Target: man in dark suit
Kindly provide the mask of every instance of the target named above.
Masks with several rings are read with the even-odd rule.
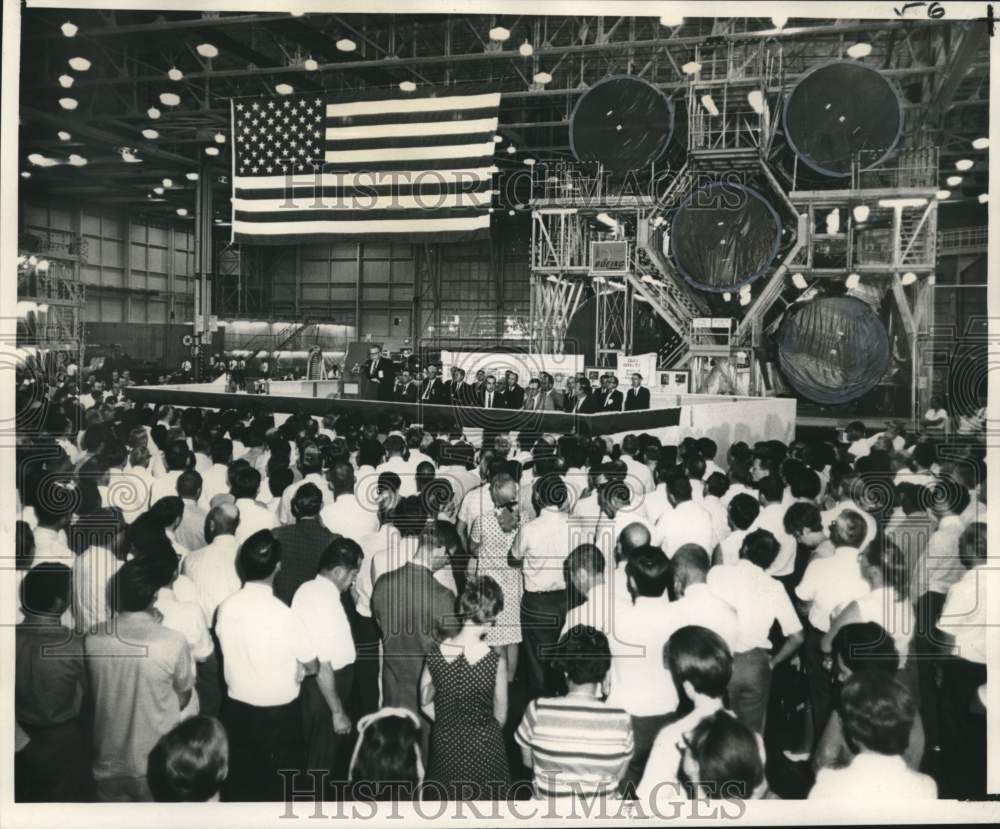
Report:
[[[642,385],[642,376],[638,372],[631,375],[631,386],[626,393],[624,404],[624,411],[644,410],[650,408],[650,390]]]
[[[518,375],[512,371],[507,371],[505,375],[506,383],[506,387],[502,393],[503,408],[512,409],[522,409],[524,404],[525,392],[524,388],[518,385]]]
[[[437,368],[433,365],[428,365],[426,369],[426,377],[421,385],[419,401],[432,404],[439,404],[446,402],[444,390],[444,385],[439,377],[437,377]]]
[[[564,412],[573,412],[577,401],[578,393],[578,381],[572,377],[568,377],[566,383],[566,387],[562,396],[563,404],[562,408]]]
[[[502,399],[496,387],[496,378],[491,375],[485,378],[484,389],[480,405],[484,408],[491,409],[502,408]]]
[[[601,406],[602,411],[613,412],[622,412],[623,398],[622,392],[618,388],[618,378],[613,375],[609,375],[607,386],[604,391]]]
[[[401,376],[397,382],[395,388],[395,394],[394,399],[399,402],[414,403],[417,401],[418,393],[417,383],[413,381],[411,371],[404,367],[401,372]]]
[[[392,401],[395,383],[394,378],[395,373],[392,361],[381,353],[381,349],[377,346],[372,346],[369,351],[370,356],[362,366],[362,376],[367,382],[365,397],[369,399],[385,400]]]
[[[581,414],[592,414],[602,411],[602,400],[598,394],[591,393],[590,383],[587,380],[577,381],[577,394],[572,411]]]
[[[565,402],[563,391],[555,389],[555,381],[552,375],[547,372],[541,372],[539,376],[543,393],[551,400],[553,410],[558,411],[563,411]]]
[[[462,406],[467,406],[476,405],[476,398],[474,388],[465,382],[466,373],[464,369],[458,368],[452,368],[452,379],[444,384],[445,394],[448,402],[453,405]]]
[[[419,360],[413,353],[412,347],[405,346],[401,349],[400,366],[400,370],[409,370],[411,377],[416,377],[420,369],[420,364]]]

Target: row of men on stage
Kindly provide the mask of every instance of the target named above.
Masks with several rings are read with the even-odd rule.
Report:
[[[608,373],[601,376],[599,384],[593,385],[583,373],[568,378],[564,389],[556,388],[555,378],[547,372],[540,372],[538,378],[531,378],[526,387],[521,385],[518,373],[511,370],[505,372],[502,380],[481,370],[477,372],[473,382],[467,382],[465,370],[457,367],[451,368],[451,380],[442,380],[435,365],[429,365],[422,372],[410,349],[403,349],[402,363],[396,364],[382,354],[380,349],[372,347],[369,358],[361,368],[362,397],[387,401],[467,406],[495,409],[547,411],[588,414],[649,409],[651,392],[642,383],[642,375],[632,374],[630,388],[624,393],[618,388],[619,382],[615,375]]]

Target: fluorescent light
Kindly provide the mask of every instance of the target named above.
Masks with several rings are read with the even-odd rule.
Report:
[[[199,177],[198,172],[189,172],[185,174],[186,178],[191,181],[197,181]]]
[[[226,138],[225,134],[221,132],[214,133],[214,141],[219,144],[223,144],[226,142]]]
[[[719,111],[711,95],[706,94],[701,97],[700,101],[703,107],[708,111],[710,115],[715,116],[719,115]]]
[[[905,286],[911,285],[916,282],[917,278],[916,274],[912,272],[907,272],[902,275],[901,280],[901,284]]]
[[[154,120],[161,118],[161,113],[159,109],[155,107],[150,107],[147,111],[147,115]]]
[[[142,130],[143,137],[149,140],[154,140],[158,138],[159,134],[157,130],[151,128],[147,128]]]
[[[316,71],[319,66],[318,62],[314,59],[308,57],[303,64],[304,68],[308,71]]]
[[[523,163],[527,166],[533,166],[536,162],[534,158],[524,158]]]
[[[409,80],[405,80],[399,83],[400,90],[404,92],[412,92],[416,90],[416,85],[414,81]]]
[[[963,172],[970,170],[973,167],[974,163],[972,160],[966,159],[962,159],[955,162],[955,167],[958,171]]]
[[[659,16],[660,24],[666,26],[677,26],[683,24],[684,16],[678,11],[673,11],[673,12]]]
[[[493,141],[498,144],[503,142],[503,137],[497,134],[493,136]]]
[[[520,55],[523,57],[530,57],[534,52],[533,46],[530,42],[526,41],[520,45],[518,50]]]
[[[893,208],[896,207],[919,207],[927,204],[927,199],[923,198],[899,198],[895,199],[880,199],[877,206],[882,207]]]
[[[59,104],[62,108],[70,111],[75,110],[78,106],[78,102],[75,98],[65,97],[59,99]]]
[[[186,208],[181,207],[176,210],[177,215],[184,217],[188,215],[188,212]]]
[[[795,273],[792,277],[792,282],[795,287],[800,290],[805,290],[808,286],[807,281],[801,273]]]
[[[69,75],[64,74],[59,76],[58,81],[60,85],[64,88],[69,88],[73,86],[75,79]]]
[[[789,17],[782,15],[777,16],[772,16],[771,20],[775,28],[781,29],[787,24]]]
[[[60,140],[65,141],[69,141],[72,137],[70,133],[61,129],[57,134]]]
[[[963,179],[961,176],[951,176],[946,179],[947,186],[952,187],[956,187],[962,183]]]
[[[218,47],[210,43],[201,43],[196,48],[197,53],[203,57],[211,59],[217,57],[219,53]]]
[[[275,91],[279,94],[284,95],[288,95],[294,93],[294,88],[290,84],[284,83],[280,83],[275,86]]]
[[[153,192],[157,194],[157,195],[161,195],[165,192],[163,187],[159,186],[157,186],[153,188]]]
[[[535,74],[533,78],[534,82],[543,85],[548,83],[552,81],[552,77],[550,73],[544,71],[540,71]]]
[[[163,187],[168,189],[172,187],[173,185],[172,179],[168,178],[163,178],[162,183]]]
[[[210,156],[218,156],[220,152],[218,148],[214,146],[209,146],[205,148],[205,153]]]
[[[44,167],[49,167],[56,166],[60,163],[39,153],[32,153],[27,156],[28,162],[35,166]]]
[[[936,198],[939,200],[945,200],[949,198],[951,194],[950,190],[946,190],[942,189],[944,190],[939,190],[936,194]]]
[[[62,32],[65,37],[70,38],[74,37],[78,31],[78,27],[71,22],[67,21],[60,27]]]
[[[972,148],[979,150],[987,149],[989,146],[989,137],[981,137],[972,141]]]
[[[76,56],[69,59],[68,63],[70,67],[76,71],[84,72],[89,70],[91,66],[91,62],[87,59],[83,57]]]
[[[984,204],[988,203],[989,199],[988,193],[982,193],[977,196],[977,200],[980,204]]]
[[[701,70],[702,66],[698,61],[690,61],[682,65],[681,69],[684,74],[693,75]]]
[[[764,100],[763,93],[759,90],[752,90],[747,97],[749,103],[755,113],[760,114],[764,112]]]
[[[180,98],[177,94],[170,92],[160,93],[159,99],[164,105],[173,106],[177,106],[180,102]]]
[[[849,290],[853,290],[857,288],[860,284],[861,279],[860,275],[856,273],[851,273],[847,278],[845,283],[845,287]]]
[[[515,154],[516,153],[516,149],[517,148],[512,145],[508,145],[507,149],[507,153],[511,155]]]
[[[352,40],[348,38],[341,38],[336,41],[335,45],[338,50],[344,52],[352,52],[356,50],[357,44]]]
[[[70,164],[73,166],[81,167],[86,165],[89,161],[87,159],[77,154],[71,154],[68,159]]]
[[[515,210],[511,209],[508,211],[508,215],[510,216],[514,216],[515,214]]]
[[[489,37],[491,41],[503,42],[509,39],[511,34],[507,28],[500,26],[496,26],[489,30]]]
[[[853,208],[853,216],[856,222],[865,222],[868,218],[870,214],[870,208],[866,205],[858,205]]]
[[[863,58],[869,55],[872,51],[872,47],[870,43],[864,42],[858,42],[849,47],[846,51],[848,56],[857,59]]]
[[[183,72],[179,69],[175,67],[171,67],[167,73],[168,78],[173,81],[179,81],[184,78]]]

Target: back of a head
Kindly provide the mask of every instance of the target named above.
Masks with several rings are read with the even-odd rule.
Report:
[[[21,605],[25,613],[46,614],[61,613],[69,603],[71,591],[71,569],[64,564],[55,562],[42,562],[29,570],[22,581],[20,595]]]
[[[773,563],[780,551],[780,544],[776,538],[770,531],[759,529],[744,537],[740,552],[740,557],[749,561],[764,570],[768,569]]]
[[[694,480],[702,480],[706,470],[706,464],[704,458],[699,454],[693,454],[685,459],[685,467],[688,478]]]
[[[219,535],[234,535],[239,523],[239,510],[234,504],[224,503],[211,508],[206,518],[206,527],[213,527],[212,538],[206,538],[209,542]]]
[[[320,557],[317,568],[318,573],[331,571],[339,567],[349,572],[358,570],[364,555],[359,544],[350,538],[341,537],[335,539],[325,548]]]
[[[377,786],[419,785],[423,778],[423,768],[420,745],[420,729],[415,718],[404,711],[393,713],[384,709],[375,714],[362,718],[358,725],[360,731],[349,771],[349,780],[353,783],[363,783]]]
[[[150,607],[158,591],[162,585],[158,583],[159,579],[159,569],[155,563],[156,555],[127,560],[108,583],[109,605],[115,613],[143,611]]]
[[[534,491],[541,508],[549,508],[560,509],[565,503],[568,496],[568,490],[564,479],[557,474],[551,473],[537,480],[534,486]]]
[[[698,452],[706,461],[715,459],[718,450],[716,442],[710,438],[706,437],[698,438],[696,446]]]
[[[469,622],[478,625],[485,625],[493,621],[502,612],[504,605],[504,598],[502,590],[496,581],[489,576],[481,576],[467,580],[460,594],[456,599],[455,612],[459,623]]]
[[[784,489],[784,484],[778,476],[774,474],[769,474],[757,482],[757,488],[760,495],[767,503],[776,503],[782,500]]]
[[[689,543],[680,546],[674,553],[671,559],[672,565],[676,573],[684,573],[687,583],[704,581],[711,565],[708,553],[701,545]]]
[[[571,551],[566,560],[565,570],[571,574],[582,569],[592,576],[602,575],[606,568],[606,561],[603,553],[597,546],[589,543],[579,545]]]
[[[323,507],[323,495],[319,487],[310,482],[300,485],[292,497],[291,504],[292,516],[298,519],[317,516]]]
[[[729,488],[729,480],[722,472],[714,472],[705,480],[705,488],[706,494],[719,498],[726,494]]]
[[[397,435],[389,435],[384,442],[383,447],[387,455],[402,455],[406,448],[405,440]]]
[[[737,530],[747,530],[759,516],[760,510],[759,501],[747,493],[739,493],[730,500],[728,511],[728,516]]]
[[[706,797],[710,799],[724,799],[728,798],[749,799],[764,780],[764,771],[756,736],[753,731],[725,710],[720,710],[701,721],[688,738],[688,744],[698,768],[698,779],[690,781],[697,791],[692,796]]]
[[[184,501],[178,496],[165,496],[158,499],[150,508],[147,514],[153,517],[160,525],[165,530],[169,528],[179,519],[183,516],[184,510]]]
[[[576,625],[565,633],[557,643],[552,663],[553,669],[565,674],[569,682],[575,685],[582,685],[602,682],[610,669],[611,657],[608,640],[605,634],[590,626]]]
[[[785,513],[783,520],[785,531],[793,536],[805,531],[822,531],[821,513],[817,505],[810,502],[795,502],[789,506]]]
[[[968,525],[963,532],[959,541],[959,558],[962,564],[968,569],[984,564],[988,556],[986,522],[976,521]]]
[[[867,750],[887,755],[900,755],[908,748],[911,729],[916,713],[916,708],[911,694],[902,684],[884,672],[860,672],[851,676],[843,686],[840,696],[840,712],[844,735],[849,747],[855,752]]]
[[[260,488],[261,478],[260,472],[252,466],[246,465],[230,467],[229,477],[231,494],[236,498],[255,499]]]
[[[663,596],[667,589],[671,576],[671,570],[670,561],[664,552],[658,548],[648,546],[635,552],[627,559],[626,572],[627,577],[636,597],[649,597],[654,598]]]
[[[678,476],[676,475],[669,478],[666,483],[667,494],[677,503],[682,503],[691,500],[692,496],[692,487],[691,482],[687,476]]]
[[[689,625],[679,629],[672,634],[664,647],[663,656],[665,666],[670,671],[679,694],[684,694],[683,684],[689,681],[696,693],[721,700],[727,688],[732,675],[733,655],[723,639],[715,632],[701,626]]]
[[[874,622],[859,622],[843,625],[835,634],[832,644],[832,653],[850,673],[878,671],[894,677],[899,667],[900,657],[892,636],[880,625]]]
[[[353,492],[354,484],[354,470],[351,464],[346,461],[341,461],[334,463],[329,474],[329,480],[334,492],[338,494]]]
[[[275,571],[280,561],[282,552],[280,543],[269,530],[263,529],[253,534],[242,543],[237,556],[237,571],[244,581],[258,581],[269,578]]]
[[[867,525],[859,511],[849,509],[845,509],[839,515],[837,519],[838,532],[841,540],[846,546],[860,548],[866,539]]]
[[[226,732],[218,720],[207,716],[196,716],[182,721],[160,739],[149,754],[147,780],[156,802],[206,802],[217,795],[228,774],[229,750]]]
[[[201,474],[194,470],[185,470],[178,478],[176,487],[178,495],[181,499],[192,500],[196,500],[199,496],[202,490],[203,480]]]
[[[180,471],[188,468],[189,462],[192,456],[187,444],[185,440],[175,440],[168,445],[164,453],[164,461],[168,470],[175,471]]]

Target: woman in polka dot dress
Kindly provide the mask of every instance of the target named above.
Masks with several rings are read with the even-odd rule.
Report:
[[[504,598],[499,585],[489,577],[469,580],[456,602],[457,632],[433,647],[427,656],[421,680],[421,703],[423,712],[432,720],[429,767],[426,780],[450,799],[487,800],[504,798],[509,784],[509,771],[502,732],[507,706],[507,680],[504,662],[485,640],[488,631],[503,608]],[[436,790],[431,784],[428,794]]]

